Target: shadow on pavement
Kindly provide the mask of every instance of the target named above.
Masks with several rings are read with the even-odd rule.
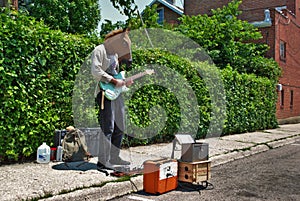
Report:
[[[205,190],[213,190],[214,188],[213,184],[209,182],[205,182],[197,184],[192,183],[182,182],[179,181],[178,184],[177,188],[175,189],[176,191],[187,192],[193,192],[198,191],[200,193]],[[148,193],[142,190],[141,190],[134,193],[135,194],[143,196],[158,196],[162,194],[158,194],[160,193],[154,194]],[[168,193],[167,191],[166,193]]]
[[[187,192],[197,191],[206,190],[212,190],[214,188],[213,184],[212,184],[208,182],[201,182],[201,184],[197,184],[184,182],[180,182],[179,181],[178,186],[176,190],[178,191]]]
[[[80,161],[78,162],[65,162],[52,166],[53,169],[58,170],[69,170],[82,171],[95,170],[97,169],[97,165],[94,163],[92,163],[84,161]]]

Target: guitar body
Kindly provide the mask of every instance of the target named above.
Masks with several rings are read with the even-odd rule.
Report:
[[[115,87],[115,85],[111,83],[100,82],[100,88],[104,90],[105,92],[105,97],[110,100],[114,100],[123,92],[127,91],[129,89],[125,86],[121,87]],[[114,76],[112,76],[116,79],[121,79],[121,80],[125,79],[125,75],[124,77],[125,72],[123,71],[118,74]]]

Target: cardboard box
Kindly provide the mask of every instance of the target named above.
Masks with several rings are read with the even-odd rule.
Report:
[[[157,160],[153,160],[145,161],[144,164],[143,185],[144,191],[148,193],[155,194],[160,194],[176,189],[178,185],[178,164],[177,160],[171,159],[161,159]]]
[[[183,182],[196,183],[197,183],[209,180],[211,176],[211,161],[207,160],[208,161],[190,162],[185,162],[179,161],[178,166],[178,180]]]

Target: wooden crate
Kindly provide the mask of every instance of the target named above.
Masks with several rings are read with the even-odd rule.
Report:
[[[209,160],[205,161],[191,162],[185,162],[179,161],[178,168],[178,180],[183,182],[196,183],[197,183],[209,180],[211,176],[211,161]]]

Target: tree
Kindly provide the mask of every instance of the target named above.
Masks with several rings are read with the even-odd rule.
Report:
[[[104,38],[106,34],[107,34],[111,31],[117,29],[123,29],[127,27],[125,26],[127,26],[125,22],[121,21],[117,21],[117,22],[113,24],[111,20],[109,20],[105,19],[105,22],[101,24],[101,29],[100,33],[101,37],[103,37]]]
[[[133,29],[137,29],[142,27],[145,28],[154,28],[161,27],[160,23],[159,25],[158,22],[158,14],[156,10],[157,9],[157,5],[156,4],[151,7],[147,5],[145,9],[144,8],[143,14],[141,17],[140,14],[136,17],[133,17],[128,20],[128,22],[129,26]]]
[[[158,18],[158,14],[156,10],[157,6],[158,5],[154,5],[151,7],[147,6],[144,10],[143,12],[143,16],[141,17],[139,12],[137,10],[137,6],[131,6],[130,1],[122,1],[112,0],[113,6],[120,11],[121,15],[122,14],[126,13],[128,18],[125,22],[119,21],[113,24],[111,20],[105,19],[101,26],[101,30],[100,34],[102,37],[112,30],[117,29],[129,27],[131,29],[137,29],[142,27],[147,28],[152,28],[161,27],[161,25],[157,23]],[[124,9],[122,12],[122,8]]]
[[[98,0],[33,0],[28,3],[27,4],[25,0],[21,0],[20,3],[22,5],[29,11],[30,15],[38,19],[39,20],[43,20],[45,24],[54,29],[59,29],[64,32],[70,33],[87,34],[94,32],[97,28],[98,24],[100,20],[100,12],[98,2]]]
[[[147,5],[145,9],[144,8],[142,19],[141,18],[139,11],[138,13],[138,8],[136,4],[135,5],[135,0],[110,0],[115,8],[122,14],[128,17],[127,24],[127,25],[133,29],[136,29],[141,27],[148,28],[152,27],[153,28],[162,26],[157,23],[158,18],[158,14],[156,10],[157,9],[157,5],[156,4],[151,7]]]
[[[123,14],[129,18],[130,18],[137,15],[137,12],[136,12],[138,8],[136,4],[135,5],[135,0],[110,0],[115,8],[118,9],[121,14]]]
[[[213,15],[211,16],[206,15],[188,16],[184,16],[180,18],[181,24],[174,30],[178,31],[197,42],[200,46],[204,48],[217,66],[224,69],[228,64],[241,73],[253,73],[262,76],[277,79],[280,74],[280,69],[277,63],[264,57],[264,55],[269,47],[265,44],[258,44],[253,42],[262,37],[261,33],[252,25],[245,21],[239,20],[238,17],[241,12],[238,9],[241,2],[240,0],[234,0],[226,6],[212,11]],[[270,65],[265,65],[267,63]]]

